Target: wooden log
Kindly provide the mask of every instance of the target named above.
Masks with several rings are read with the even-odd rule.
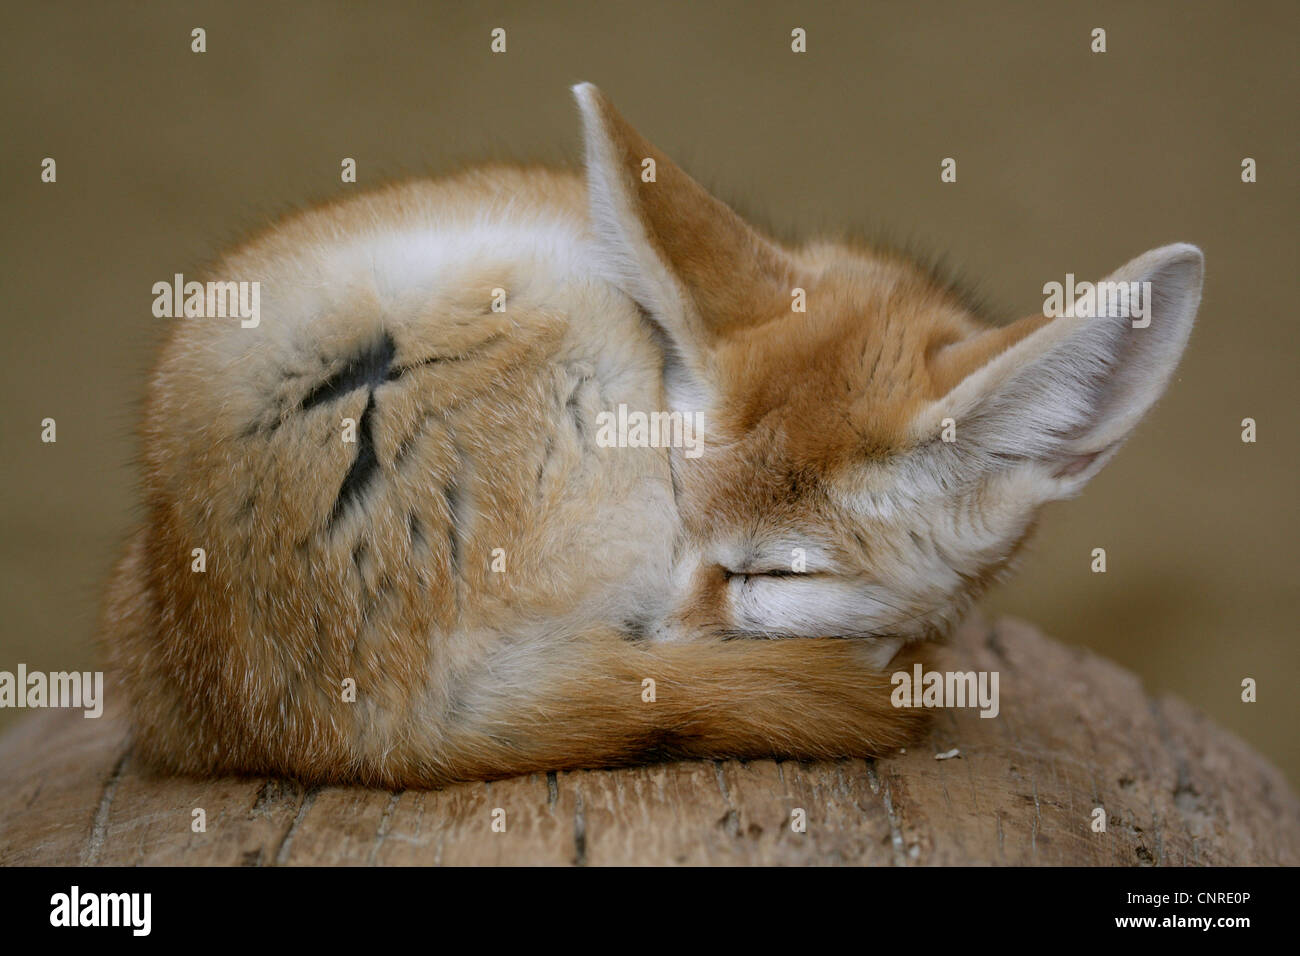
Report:
[[[1300,863],[1300,802],[1280,773],[1243,743],[1176,698],[1149,699],[1135,676],[1090,653],[1051,642],[1023,623],[971,621],[959,630],[947,655],[946,668],[999,672],[1001,714],[985,720],[973,709],[943,711],[929,738],[888,759],[823,762],[681,762],[625,770],[571,772],[397,793],[345,787],[306,788],[285,779],[163,779],[136,765],[121,714],[85,720],[80,711],[42,711],[0,739],[0,864],[167,864],[238,865],[315,864],[965,864],[1203,865]],[[1106,831],[1093,832],[1094,808],[1106,811]],[[191,828],[195,809],[205,810],[206,831]],[[492,830],[495,810],[504,811],[505,832]],[[791,826],[798,809],[807,817],[804,833]]]

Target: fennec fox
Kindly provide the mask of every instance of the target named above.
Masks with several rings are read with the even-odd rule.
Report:
[[[104,634],[131,701],[138,755],[180,773],[249,772],[402,787],[664,757],[866,756],[903,744],[919,729],[918,711],[890,706],[890,675],[943,635],[1016,553],[1043,502],[1073,495],[1103,466],[1164,389],[1186,343],[1199,300],[1203,257],[1188,244],[1155,249],[1124,266],[1110,280],[1149,284],[1147,319],[1032,315],[1003,328],[982,327],[956,294],[898,256],[829,242],[787,247],[750,227],[633,130],[591,84],[574,88],[585,131],[586,175],[498,166],[393,187],[295,215],[225,256],[213,278],[260,283],[260,320],[254,329],[226,319],[178,320],[151,383],[143,429],[146,520],[116,570],[106,604]],[[655,414],[670,440],[703,423],[697,442],[610,438],[612,417]]]

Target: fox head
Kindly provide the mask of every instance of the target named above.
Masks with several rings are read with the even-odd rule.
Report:
[[[827,242],[788,248],[751,227],[640,136],[592,85],[574,87],[583,119],[590,214],[603,275],[639,304],[663,341],[667,400],[675,411],[703,413],[704,454],[673,457],[674,483],[685,530],[662,637],[698,630],[753,636],[850,636],[880,638],[887,657],[903,640],[941,636],[1011,561],[1045,502],[1075,495],[1104,466],[1165,388],[1188,340],[1201,293],[1203,258],[1196,246],[1177,244],[1150,251],[1117,270],[1108,281],[1143,284],[1144,320],[1111,308],[1093,317],[1031,315],[1002,328],[982,325],[956,295],[913,264],[893,254]]]

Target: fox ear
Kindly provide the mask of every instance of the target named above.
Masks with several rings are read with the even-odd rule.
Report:
[[[572,88],[583,118],[589,211],[604,276],[640,304],[665,332],[675,360],[684,364],[697,381],[709,381],[708,354],[716,338],[771,311],[775,302],[788,301],[791,269],[785,255],[637,133],[613,108],[597,87],[585,82]]]
[[[1127,264],[1094,287],[1103,308],[1093,309],[1082,299],[1075,315],[1050,318],[1038,314],[945,348],[932,361],[936,380],[953,385],[945,396],[927,408],[914,422],[915,436],[962,474],[1031,463],[1045,480],[1044,499],[1067,497],[1081,489],[1105,464],[1163,392],[1188,341],[1201,294],[1204,256],[1194,245],[1176,244],[1150,251]],[[950,419],[956,439],[950,443],[933,441],[942,434],[944,419]]]

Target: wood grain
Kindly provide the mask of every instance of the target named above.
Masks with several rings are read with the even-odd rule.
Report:
[[[1049,641],[1023,623],[970,621],[952,641],[945,667],[999,672],[1001,714],[985,720],[974,709],[944,711],[927,740],[887,759],[826,762],[683,762],[621,770],[549,774],[427,791],[393,793],[346,787],[306,788],[287,780],[160,778],[135,765],[121,715],[86,720],[79,711],[41,711],[0,739],[0,865],[169,865],[800,864],[945,865],[960,864],[1195,865],[1300,863],[1300,802],[1279,772],[1234,736],[1176,698],[1150,699],[1134,676],[1098,656]],[[1090,828],[1096,806],[1108,816],[1105,833]],[[192,831],[194,809],[206,813],[206,832]],[[790,826],[796,809],[807,815],[804,833]],[[504,811],[505,832],[492,831],[495,810]],[[935,759],[955,747],[958,757]]]

